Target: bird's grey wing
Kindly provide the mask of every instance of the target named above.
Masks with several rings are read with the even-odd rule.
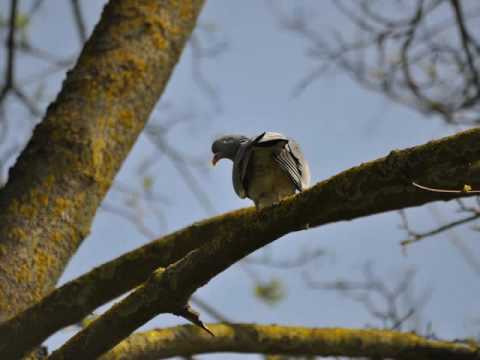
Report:
[[[233,165],[232,177],[234,190],[240,198],[245,198],[247,195],[246,177],[248,164],[251,156],[252,150],[252,142],[248,141],[240,145],[239,149],[234,160]]]
[[[245,198],[248,194],[248,166],[255,146],[270,146],[279,142],[280,141],[289,141],[286,137],[281,134],[273,132],[264,132],[250,140],[241,144],[236,156],[234,160],[232,176],[234,190],[240,198]]]
[[[234,160],[232,175],[233,185],[235,191],[240,198],[245,198],[248,194],[248,166],[255,146],[271,146],[281,141],[286,142],[289,140],[285,136],[279,133],[271,132],[264,132],[250,140],[241,144]]]
[[[282,134],[281,133],[271,132],[264,132],[252,140],[252,145],[257,146],[270,146],[276,143],[283,142],[288,142],[289,139]]]
[[[310,178],[310,174],[309,167],[298,144],[290,138],[281,148],[274,152],[273,156],[275,160],[286,173],[299,191],[303,191],[309,186]]]
[[[301,174],[302,190],[304,190],[310,186],[311,177],[309,165],[305,158],[303,153],[298,143],[291,139],[289,139],[288,145],[290,152],[297,162],[297,166]]]

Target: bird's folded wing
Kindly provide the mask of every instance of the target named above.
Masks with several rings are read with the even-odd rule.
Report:
[[[303,190],[301,166],[291,152],[289,147],[287,143],[281,150],[273,154],[275,160],[286,173],[289,177],[295,186],[299,191]]]
[[[285,170],[299,191],[302,191],[306,189],[310,186],[310,169],[307,162],[304,157],[299,145],[294,140],[290,139],[283,149],[278,154],[274,155],[275,160],[279,163],[283,170]]]
[[[258,146],[262,147],[266,146],[270,146],[274,144],[280,142],[284,142],[286,143],[290,140],[282,134],[274,132],[264,132],[252,140],[252,145],[254,146]]]
[[[248,164],[251,156],[252,150],[252,144],[250,141],[240,145],[240,147],[234,160],[232,176],[233,183],[234,189],[237,194],[240,198],[245,198],[247,195],[247,191],[245,181]]]

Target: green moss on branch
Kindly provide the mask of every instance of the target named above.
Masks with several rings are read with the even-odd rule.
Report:
[[[187,293],[193,290],[243,256],[287,233],[331,222],[345,220],[389,210],[394,210],[438,200],[445,200],[469,194],[450,194],[434,193],[420,190],[411,185],[411,180],[436,187],[461,188],[462,184],[469,184],[474,188],[480,188],[478,168],[472,165],[480,161],[480,130],[475,129],[423,145],[392,153],[388,156],[350,169],[316,185],[308,191],[284,201],[281,205],[258,212],[251,208],[238,210],[197,223],[167,236],[102,266],[57,290],[40,303],[29,309],[11,321],[0,326],[0,351],[24,351],[37,345],[54,332],[62,327],[80,320],[100,305],[120,295],[146,279],[153,269],[166,266],[178,260],[192,250],[209,242],[205,265],[193,262],[181,262],[182,266],[191,265],[186,281],[181,283]]]

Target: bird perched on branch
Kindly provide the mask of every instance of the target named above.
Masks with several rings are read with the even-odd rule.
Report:
[[[223,136],[214,141],[212,145],[213,158],[212,162],[213,166],[220,160],[224,158],[232,160],[233,164],[232,178],[234,190],[241,199],[247,197],[254,201],[256,208],[260,209],[277,203],[284,198],[293,194],[297,191],[304,191],[310,184],[310,174],[309,167],[298,144],[293,140],[279,133],[273,132],[265,132],[251,139],[242,135],[229,135]]]

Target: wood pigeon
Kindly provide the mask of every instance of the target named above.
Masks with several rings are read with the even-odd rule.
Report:
[[[214,141],[212,145],[213,158],[212,162],[213,166],[221,159],[225,158],[233,161],[232,177],[234,190],[241,199],[247,197],[254,201],[256,208],[260,209],[277,203],[284,198],[293,194],[297,191],[304,191],[310,184],[310,174],[309,167],[298,144],[293,140],[279,133],[273,132],[264,132],[253,138],[235,134],[223,136]]]

